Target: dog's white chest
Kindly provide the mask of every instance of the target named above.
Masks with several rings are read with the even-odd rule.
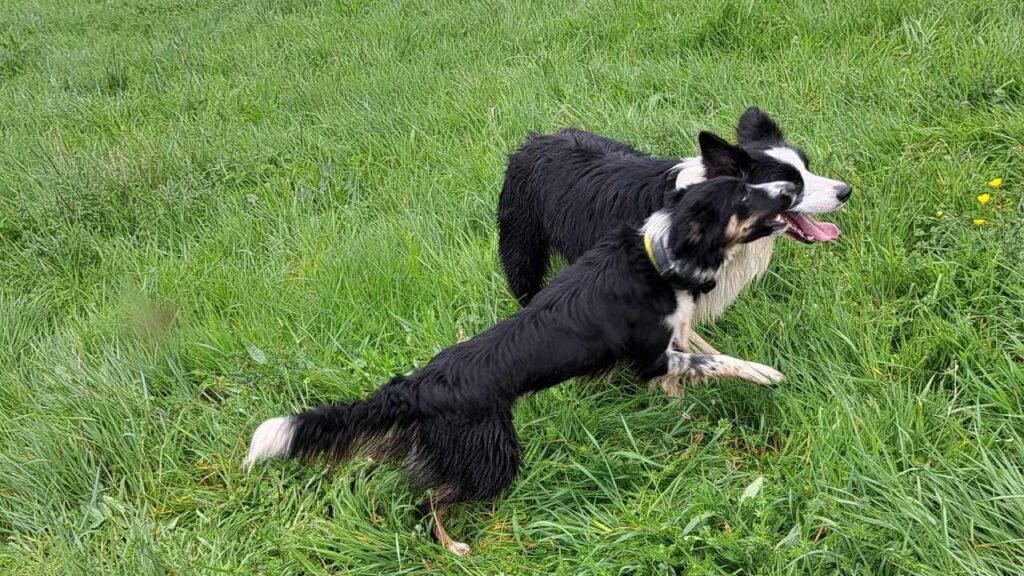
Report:
[[[748,283],[764,274],[771,260],[774,238],[767,237],[739,247],[733,256],[723,267],[718,276],[715,289],[701,296],[697,302],[694,318],[696,324],[717,319],[735,299]]]
[[[666,316],[664,320],[665,326],[669,327],[672,331],[672,341],[676,341],[680,336],[680,332],[684,326],[687,326],[693,322],[695,307],[693,298],[689,292],[683,291],[676,291],[676,307],[672,314]]]

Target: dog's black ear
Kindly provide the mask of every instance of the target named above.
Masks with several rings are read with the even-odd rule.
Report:
[[[726,223],[725,207],[728,202],[729,190],[740,180],[721,178],[718,178],[692,185],[673,214],[673,233],[670,240],[672,251],[677,254],[706,254],[714,251],[725,243],[722,239]]]
[[[741,145],[746,143],[760,141],[776,143],[784,140],[783,133],[776,123],[768,114],[756,107],[751,107],[746,109],[739,119],[736,129],[737,140]]]
[[[745,178],[752,163],[752,158],[745,151],[710,132],[702,131],[698,137],[701,156],[705,171],[705,177],[709,179],[720,176],[728,176]]]

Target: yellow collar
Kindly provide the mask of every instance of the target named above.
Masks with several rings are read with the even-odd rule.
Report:
[[[657,270],[660,272],[660,268],[655,257],[653,247],[652,240],[649,232],[645,232],[643,236],[644,247],[647,256],[649,260],[655,268]]]

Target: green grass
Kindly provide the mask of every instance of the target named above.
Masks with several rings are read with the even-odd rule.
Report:
[[[259,0],[7,1],[0,15],[0,572],[7,574],[683,574],[1012,574],[1024,564],[1024,21],[1024,5],[1013,0],[669,1],[484,2]],[[723,351],[779,367],[790,379],[772,391],[733,382],[691,387],[681,401],[645,390],[624,374],[566,384],[520,403],[515,417],[526,455],[520,480],[504,500],[461,508],[448,529],[474,546],[475,556],[462,560],[433,545],[408,514],[417,500],[394,468],[368,476],[364,461],[336,468],[273,461],[245,476],[239,467],[250,434],[260,420],[325,401],[353,399],[516,310],[497,267],[493,216],[506,154],[529,132],[578,125],[662,154],[691,155],[700,128],[728,135],[741,109],[754,103],[774,113],[821,173],[855,184],[854,200],[836,217],[844,236],[827,247],[781,243],[770,272],[704,333]],[[987,206],[974,201],[995,175],[1005,179]],[[741,495],[760,476],[764,486],[752,499]]]

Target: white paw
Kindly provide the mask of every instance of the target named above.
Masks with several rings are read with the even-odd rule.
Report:
[[[768,366],[753,362],[745,361],[740,368],[740,377],[753,383],[761,385],[766,385],[781,382],[785,380],[785,376],[776,370]]]
[[[457,555],[464,557],[468,557],[471,553],[471,549],[467,544],[453,541],[445,547],[448,549],[448,550]]]

